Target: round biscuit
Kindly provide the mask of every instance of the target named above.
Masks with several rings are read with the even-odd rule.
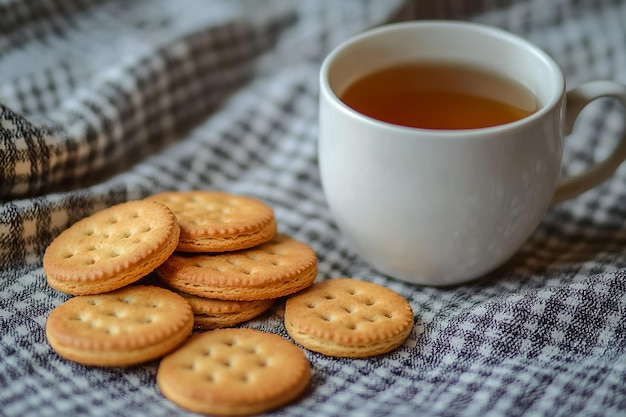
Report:
[[[158,201],[169,207],[177,217],[181,230],[177,251],[186,252],[222,252],[249,248],[268,241],[275,235],[277,227],[272,208],[260,200],[251,197],[218,191],[191,190],[164,192],[147,197],[146,200]]]
[[[51,347],[62,357],[81,364],[107,367],[112,366],[127,366],[146,362],[160,357],[177,347],[190,336],[193,324],[193,314],[189,303],[171,291],[155,286],[133,285],[121,289],[103,294],[76,296],[61,304],[51,311],[46,321],[46,337]]]
[[[119,204],[102,210],[75,223],[56,237],[48,246],[43,257],[43,268],[50,286],[64,293],[75,295],[95,294],[115,290],[138,280],[151,272],[172,254],[178,243],[180,229],[172,211],[164,205],[157,202],[139,200]]]
[[[372,283],[349,278],[336,278],[317,283],[303,291],[288,297],[285,304],[284,321],[287,332],[300,345],[310,350],[330,356],[343,357],[367,357],[387,353],[400,346],[410,334],[414,323],[413,311],[407,300],[397,293],[388,288]]]
[[[310,365],[304,353],[294,344],[278,335],[245,328],[232,328],[215,330],[192,336],[188,342],[174,352],[162,359],[157,372],[157,384],[163,395],[171,401],[183,408],[195,412],[216,415],[250,415],[272,410],[292,402],[304,392],[310,381]]]
[[[197,329],[214,329],[234,326],[252,319],[267,311],[273,304],[275,300],[273,299],[245,301],[211,299],[177,291],[176,292],[188,301],[191,306],[194,313],[194,327]]]
[[[315,252],[306,244],[285,235],[278,234],[269,242],[244,250],[214,254],[188,254],[177,252],[156,270],[159,279],[167,286],[186,293],[208,298],[227,300],[254,300],[275,299],[301,290],[311,285],[317,276],[317,258]]]

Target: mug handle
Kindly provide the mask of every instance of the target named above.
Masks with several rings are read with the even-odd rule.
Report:
[[[552,203],[554,205],[590,189],[609,178],[626,158],[626,131],[620,141],[610,155],[604,160],[594,165],[579,175],[563,180],[556,188]],[[593,100],[603,97],[617,98],[626,109],[626,86],[612,81],[591,81],[574,88],[566,93],[566,108],[564,130],[564,135],[569,135],[572,131],[576,119],[583,108]]]

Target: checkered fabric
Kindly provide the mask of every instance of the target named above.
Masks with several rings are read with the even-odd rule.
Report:
[[[59,358],[46,343],[44,328],[48,312],[68,297],[48,288],[40,261],[48,242],[69,225],[103,207],[168,189],[217,189],[254,196],[273,206],[281,231],[309,244],[318,254],[320,280],[345,275],[386,285],[408,298],[415,311],[415,328],[406,343],[393,353],[370,359],[335,359],[307,351],[313,370],[311,385],[302,399],[274,413],[292,416],[615,416],[626,414],[626,166],[600,186],[550,210],[534,234],[507,265],[480,280],[449,288],[418,287],[386,277],[364,264],[334,225],[321,189],[316,156],[318,77],[320,61],[339,41],[375,25],[406,18],[450,18],[477,21],[505,28],[543,47],[563,67],[571,86],[593,79],[610,78],[626,83],[626,2],[617,0],[328,0],[305,1],[291,0],[0,0],[0,416],[191,416],[161,396],[155,384],[156,362],[127,369],[88,368]],[[567,143],[563,166],[564,175],[574,174],[607,155],[625,129],[624,110],[611,99],[601,99],[586,107]],[[280,305],[245,326],[286,336]]]

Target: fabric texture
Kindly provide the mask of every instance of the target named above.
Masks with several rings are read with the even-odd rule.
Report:
[[[475,282],[447,288],[421,287],[393,280],[368,267],[335,227],[324,198],[317,167],[317,110],[319,66],[324,56],[340,41],[371,27],[400,19],[463,19],[491,24],[519,34],[546,50],[562,66],[571,87],[588,80],[608,78],[626,83],[626,2],[615,0],[383,0],[178,0],[5,0],[0,2],[0,369],[0,416],[191,416],[161,396],[155,384],[157,362],[125,369],[94,369],[63,360],[51,350],[45,339],[46,314],[68,297],[49,288],[40,261],[48,243],[72,223],[104,207],[165,190],[216,189],[258,197],[274,208],[280,231],[311,245],[319,257],[319,280],[346,275],[388,286],[408,298],[415,312],[415,328],[406,343],[393,353],[370,359],[337,359],[306,351],[314,372],[310,387],[300,400],[273,413],[294,416],[626,416],[626,166],[599,187],[552,208],[529,240],[505,266]],[[572,175],[607,155],[625,129],[624,110],[611,99],[601,99],[585,108],[566,144],[562,174]],[[287,336],[282,321],[281,303],[244,326]]]

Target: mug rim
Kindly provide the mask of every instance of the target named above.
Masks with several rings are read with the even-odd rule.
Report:
[[[337,44],[323,60],[319,73],[320,97],[325,96],[329,97],[332,104],[344,112],[365,122],[388,129],[406,132],[417,132],[444,137],[450,137],[455,138],[461,135],[465,138],[472,135],[481,135],[496,133],[516,128],[540,119],[557,106],[564,95],[566,90],[564,74],[556,62],[548,53],[538,46],[518,35],[501,28],[482,23],[454,20],[423,19],[419,20],[396,22],[383,25],[364,31]],[[553,94],[537,111],[521,119],[498,125],[477,128],[457,129],[435,129],[414,127],[395,124],[370,117],[355,110],[342,101],[330,85],[329,74],[335,60],[349,47],[356,44],[391,31],[397,31],[408,30],[417,26],[422,27],[453,27],[476,31],[505,40],[529,51],[544,63],[558,79],[557,93]]]

